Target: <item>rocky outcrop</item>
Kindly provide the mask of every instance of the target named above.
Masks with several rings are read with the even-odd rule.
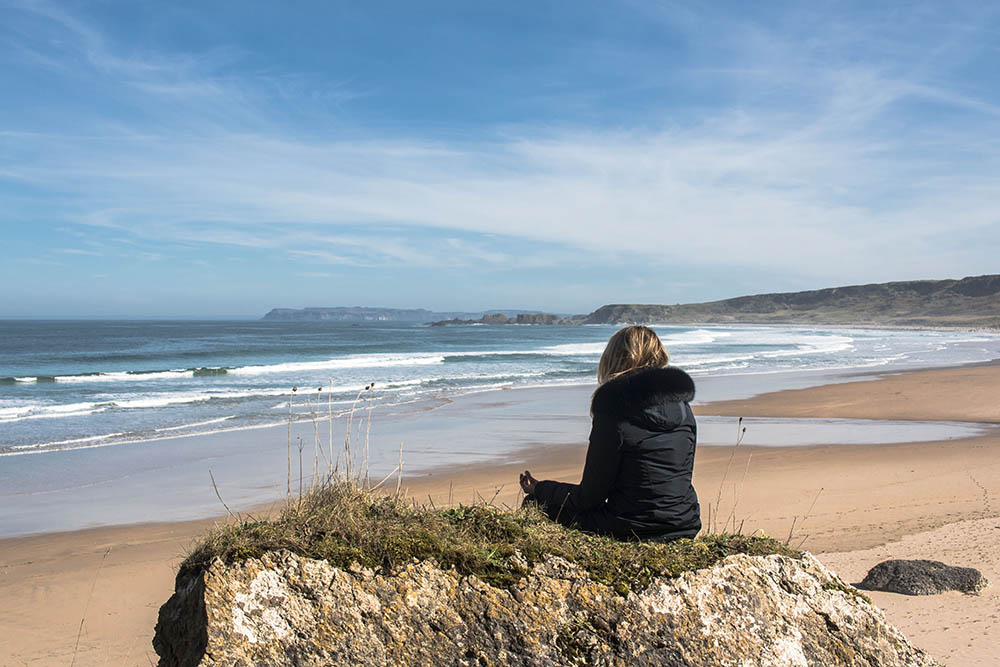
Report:
[[[469,317],[477,314],[473,313],[434,312],[424,309],[400,309],[354,306],[356,307],[310,307],[298,309],[288,308],[274,308],[262,318],[269,321],[317,321],[340,322],[400,322],[425,323],[449,317]]]
[[[909,595],[928,595],[941,593],[947,591],[958,591],[971,594],[977,593],[986,588],[988,582],[979,571],[973,568],[950,566],[938,561],[924,560],[887,560],[872,568],[858,587],[864,589],[899,593]]]
[[[431,326],[469,325],[478,324],[541,324],[545,325],[564,324],[572,324],[576,322],[571,318],[564,318],[557,315],[546,313],[520,313],[510,317],[502,313],[491,313],[477,319],[454,319],[431,322]]]
[[[510,590],[495,588],[474,577],[443,570],[430,561],[417,562],[389,576],[358,568],[348,571],[282,551],[228,567],[218,560],[206,572],[179,576],[174,596],[161,608],[154,644],[163,665],[387,665],[776,665],[934,665],[933,661],[887,624],[881,612],[807,553],[803,558],[732,556],[711,567],[674,578],[654,579],[645,590],[621,596],[569,562],[554,557],[538,564]]]

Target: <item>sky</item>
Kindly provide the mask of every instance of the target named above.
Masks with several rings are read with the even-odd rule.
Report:
[[[508,307],[582,314],[607,303],[686,303],[748,294],[897,280],[956,278],[1000,271],[1000,4],[976,2],[842,2],[692,3],[655,1],[358,2],[0,1],[0,317],[259,317],[272,307],[359,305],[469,311]]]

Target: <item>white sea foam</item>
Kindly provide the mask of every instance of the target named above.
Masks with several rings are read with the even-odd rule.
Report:
[[[160,435],[121,439],[114,439],[130,435],[126,433],[116,433],[64,441],[7,446],[4,451],[0,451],[0,457],[45,453],[55,451],[98,448],[122,445],[133,445],[185,437],[199,436],[220,433],[271,428],[284,425],[285,421],[238,426],[199,433]],[[65,443],[78,443],[74,446],[65,447]],[[92,444],[83,444],[87,442]]]
[[[15,451],[25,451],[36,450],[40,448],[57,448],[72,449],[72,447],[65,447],[65,445],[71,445],[119,437],[127,434],[123,432],[120,433],[113,433],[77,438],[56,441],[44,443],[21,445],[14,445],[7,447],[8,450]]]
[[[853,349],[854,338],[835,336],[828,336],[809,341],[802,341],[796,344],[795,349],[768,351],[762,352],[758,355],[762,358],[797,357],[803,355],[832,354]]]
[[[375,354],[353,355],[341,358],[309,362],[294,362],[270,365],[250,366],[235,368],[228,371],[228,375],[256,375],[276,373],[290,373],[307,371],[370,368],[381,368],[403,366],[416,366],[440,364],[444,362],[444,355],[435,353],[419,353],[417,354]]]
[[[582,357],[600,356],[606,345],[604,341],[588,343],[566,343],[526,349],[500,350],[461,350],[404,354],[383,353],[375,354],[360,354],[322,360],[253,365],[225,369],[227,373],[209,377],[215,378],[256,376],[270,374],[290,374],[320,371],[339,371],[355,369],[424,366],[444,363],[445,358],[522,356],[527,355]],[[55,376],[56,382],[94,383],[121,382],[139,382],[194,378],[196,373],[193,368],[145,372],[111,371],[88,374]],[[733,336],[733,332],[716,330],[698,329],[690,331],[664,334],[663,340],[669,346],[677,347],[710,344],[720,339]],[[767,336],[768,344],[786,343],[808,343],[808,337],[798,336],[783,341]],[[754,341],[740,336],[739,343],[753,345]]]
[[[91,415],[101,410],[82,410],[74,412],[59,412],[31,414],[16,418],[8,419],[0,419],[0,423],[8,423],[26,420],[64,418],[77,417]]]
[[[145,397],[110,401],[111,406],[123,409],[137,409],[163,407],[171,405],[188,404],[206,401],[213,399],[213,394],[194,392],[172,392],[146,396]]]
[[[740,354],[726,355],[722,354],[692,355],[679,354],[672,357],[672,363],[682,367],[697,367],[723,363],[742,362],[748,362],[756,359],[756,354],[752,353]]]
[[[186,424],[170,427],[164,427],[153,430],[155,432],[168,432],[210,425],[227,421],[235,418],[235,414],[229,416]],[[118,436],[122,434],[114,434]]]
[[[201,392],[164,392],[148,394],[140,394],[135,397],[121,398],[110,396],[105,400],[84,403],[24,405],[10,408],[0,408],[0,423],[8,423],[31,419],[76,417],[103,412],[110,409],[149,409],[175,405],[193,404],[214,399],[227,399],[275,396],[288,394],[288,390],[263,388],[246,390],[221,390]]]
[[[674,347],[692,345],[705,345],[710,344],[722,338],[729,337],[733,333],[726,331],[699,329],[690,331],[660,334],[661,341],[669,348]]]
[[[0,420],[7,418],[15,417],[26,414],[30,411],[31,406],[17,406],[15,407],[10,407],[0,408]]]
[[[535,353],[563,355],[570,356],[589,356],[602,354],[606,346],[606,342],[599,342],[595,343],[577,343],[546,346],[537,350],[530,350],[523,353],[527,354]]]
[[[9,423],[27,419],[60,418],[90,414],[104,409],[101,404],[90,402],[82,403],[77,401],[76,403],[37,405],[27,405],[11,408],[0,409],[0,423]]]
[[[945,342],[948,345],[965,343],[986,342],[990,342],[992,339],[984,337],[975,337],[971,338],[965,338],[951,339]]]
[[[75,375],[59,375],[54,378],[56,382],[73,382],[78,383],[101,382],[137,382],[194,377],[194,371],[189,369],[178,369],[174,370],[149,372],[129,372],[125,371]]]

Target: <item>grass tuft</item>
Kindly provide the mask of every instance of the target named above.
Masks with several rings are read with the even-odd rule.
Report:
[[[669,542],[625,542],[566,528],[552,522],[536,509],[503,510],[485,503],[440,510],[408,504],[398,497],[365,491],[346,481],[321,486],[290,505],[272,520],[245,520],[216,528],[205,536],[181,565],[180,575],[205,571],[217,557],[229,564],[262,556],[265,552],[286,549],[304,557],[326,560],[343,569],[354,563],[388,574],[414,560],[434,559],[442,568],[453,568],[462,575],[474,575],[496,587],[511,587],[548,555],[560,556],[584,568],[594,580],[610,585],[619,595],[646,587],[655,576],[673,576],[710,566],[727,556],[739,553],[754,555],[780,554],[797,557],[801,554],[771,538],[729,534],[712,535]]]

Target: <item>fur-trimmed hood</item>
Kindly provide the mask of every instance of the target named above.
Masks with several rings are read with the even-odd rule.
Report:
[[[594,392],[591,407],[592,414],[608,414],[618,418],[623,418],[642,411],[649,407],[665,403],[689,402],[693,400],[695,395],[695,386],[691,377],[678,367],[668,366],[663,368],[647,368],[631,372],[608,381],[602,385]]]

